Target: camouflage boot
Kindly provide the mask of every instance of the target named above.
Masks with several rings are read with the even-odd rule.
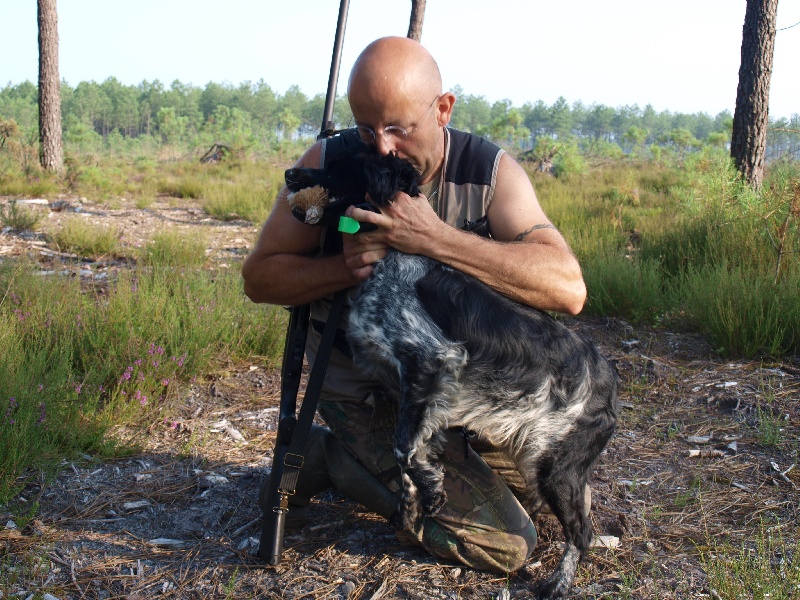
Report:
[[[312,497],[325,490],[333,487],[350,499],[385,518],[389,519],[396,511],[398,503],[397,497],[344,448],[328,429],[320,426],[312,426],[305,448],[303,466],[299,476],[295,494],[289,498],[289,509],[286,519],[286,530],[302,528],[311,521],[307,509]],[[268,476],[262,484],[259,494],[259,503],[264,513],[272,509],[265,502],[270,479]]]

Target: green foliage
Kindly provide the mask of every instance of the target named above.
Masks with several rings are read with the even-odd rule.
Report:
[[[588,297],[586,313],[598,315],[615,315],[636,322],[652,322],[665,309],[665,302],[660,274],[657,264],[639,261],[619,251],[615,252],[606,251],[605,253],[591,254],[582,264]]]
[[[676,281],[675,289],[693,324],[710,335],[721,352],[729,355],[753,357],[760,356],[777,356],[797,349],[800,326],[800,305],[797,292],[800,287],[800,278],[796,275],[774,285],[770,273],[751,267],[730,265],[724,262],[688,267],[685,276]]]
[[[554,175],[559,178],[582,175],[588,172],[588,163],[581,153],[576,143],[571,139],[561,145],[553,163],[554,171]]]
[[[207,236],[196,232],[184,232],[168,229],[164,229],[155,233],[153,237],[142,249],[138,258],[139,262],[143,265],[155,267],[198,267],[204,265],[206,258]]]
[[[244,219],[258,224],[265,220],[271,209],[274,200],[284,183],[283,171],[278,169],[269,170],[254,164],[242,164],[235,169],[236,176],[217,180],[207,187],[202,204],[204,210],[210,215],[223,220]]]
[[[701,550],[701,562],[708,578],[708,585],[714,596],[723,600],[737,600],[745,596],[757,600],[791,600],[797,598],[800,587],[800,544],[793,544],[782,537],[780,533],[785,528],[780,526],[769,528],[763,522],[760,530],[753,538],[738,545],[710,538],[706,549]]]
[[[88,222],[84,217],[74,216],[65,220],[61,227],[53,235],[53,241],[61,251],[76,254],[83,257],[97,258],[116,254],[120,248],[119,238],[121,233],[118,229]]]
[[[20,204],[15,200],[11,200],[6,204],[0,206],[0,223],[4,227],[9,227],[15,230],[35,230],[42,218],[42,213],[31,208]]]
[[[285,144],[307,147],[318,132],[324,105],[322,93],[309,98],[295,85],[280,96],[263,81],[235,85],[210,82],[201,88],[175,81],[167,87],[158,80],[127,86],[112,77],[102,82],[81,82],[74,88],[63,81],[61,92],[65,150],[69,153],[130,157],[161,148],[164,157],[173,160],[201,152],[216,141],[243,153],[270,155],[286,151]],[[574,136],[583,152],[602,158],[620,155],[661,159],[680,158],[695,152],[702,145],[721,148],[730,140],[732,117],[727,110],[717,115],[658,112],[652,107],[569,104],[562,96],[549,106],[540,100],[515,108],[508,99],[489,104],[485,97],[468,94],[456,85],[457,100],[451,119],[452,126],[482,135],[513,151],[529,151],[538,137],[545,136],[562,141]],[[36,86],[28,82],[0,88],[0,114],[6,122],[14,121],[18,131],[13,142],[5,148],[26,164],[36,164],[38,115]],[[768,141],[768,157],[800,156],[799,117],[774,122]],[[334,122],[339,129],[353,123],[346,96],[335,102]],[[3,136],[0,125],[0,151]]]
[[[203,197],[205,189],[205,182],[195,178],[182,178],[177,180],[169,180],[161,181],[158,185],[158,193],[178,198],[185,198],[198,199]]]
[[[0,267],[0,366],[4,375],[0,380],[0,504],[26,483],[18,477],[30,467],[45,467],[61,457],[79,452],[102,453],[114,450],[104,441],[108,426],[127,422],[148,423],[163,417],[160,413],[174,395],[177,384],[207,371],[212,361],[261,356],[276,365],[282,349],[285,315],[281,308],[257,306],[244,297],[239,272],[210,273],[198,270],[155,269],[123,274],[105,293],[82,293],[78,279],[38,276],[20,264],[16,268]]]
[[[534,183],[545,211],[566,237],[581,262],[588,293],[587,314],[619,316],[634,321],[690,326],[706,333],[721,353],[736,356],[776,356],[797,351],[800,337],[800,302],[796,291],[800,288],[800,226],[800,175],[791,165],[771,168],[764,189],[758,193],[741,183],[728,158],[712,152],[695,154],[679,169],[644,164],[636,168],[619,165],[583,175],[555,179],[535,173]]]

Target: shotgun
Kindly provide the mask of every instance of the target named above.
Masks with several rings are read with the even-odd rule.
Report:
[[[297,417],[297,397],[302,374],[302,367],[310,316],[310,305],[292,306],[286,337],[281,372],[281,388],[280,407],[276,442],[273,454],[272,470],[264,506],[273,508],[264,511],[258,556],[272,566],[280,564],[283,548],[284,529],[289,497],[293,493],[303,460],[302,451],[306,435],[313,419],[316,402],[330,351],[325,351],[326,341],[330,347],[333,343],[329,330],[334,332],[344,293],[338,293],[342,298],[334,302],[339,308],[331,311],[308,387],[303,407]],[[340,5],[323,117],[318,139],[328,138],[336,134],[333,113],[349,0],[341,0]]]

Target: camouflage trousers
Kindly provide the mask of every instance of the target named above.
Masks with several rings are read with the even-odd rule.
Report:
[[[472,448],[460,431],[451,429],[447,434],[443,464],[445,470],[444,485],[448,501],[436,515],[424,517],[422,530],[415,535],[408,532],[397,532],[401,542],[419,544],[436,557],[460,562],[470,567],[506,574],[518,570],[529,557],[537,542],[537,533],[530,517],[508,485],[519,490],[521,479],[505,454],[490,448],[486,455],[497,458],[494,468]],[[395,418],[395,411],[370,394],[362,401],[350,399],[321,399],[318,411],[339,441],[369,470],[381,479],[394,493],[399,493],[401,482],[392,444]]]

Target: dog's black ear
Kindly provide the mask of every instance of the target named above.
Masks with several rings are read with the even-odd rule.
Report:
[[[378,207],[384,207],[390,203],[396,192],[401,191],[413,196],[419,195],[418,186],[419,174],[411,163],[393,154],[382,156],[375,153],[370,155],[364,165],[364,174],[369,184],[368,188],[371,201]]]
[[[404,192],[413,197],[419,195],[419,191],[418,187],[420,176],[419,172],[416,169],[409,161],[401,159],[400,162],[400,173],[398,177],[400,184],[399,189]]]

